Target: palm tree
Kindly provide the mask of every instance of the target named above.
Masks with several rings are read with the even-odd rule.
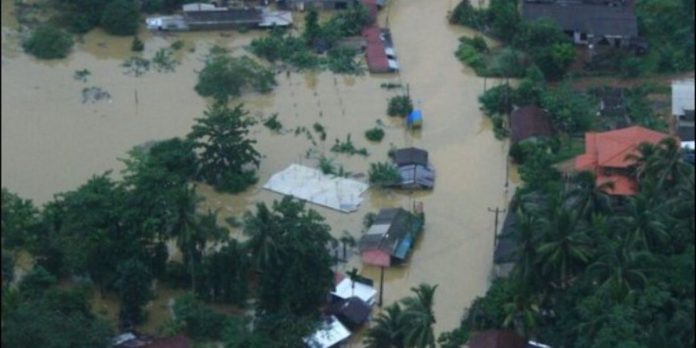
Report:
[[[275,265],[279,262],[281,249],[279,240],[282,234],[282,230],[277,226],[276,221],[270,209],[264,203],[257,203],[257,213],[253,214],[247,213],[245,220],[244,233],[251,238],[247,242],[247,246],[251,253],[253,260],[253,266],[259,271],[269,266]]]
[[[539,311],[538,299],[525,292],[514,295],[512,302],[505,304],[503,308],[506,314],[506,317],[503,323],[503,327],[513,328],[523,337],[530,337],[531,334],[537,326]]]
[[[517,215],[517,227],[515,232],[515,236],[517,248],[515,251],[517,258],[515,269],[516,274],[524,283],[533,283],[538,277],[538,257],[537,250],[540,240],[540,225],[538,220],[533,214],[525,213],[519,208],[516,213]]]
[[[351,281],[351,288],[352,292],[351,296],[354,296],[355,281],[358,279],[358,272],[357,268],[353,268],[351,271],[347,272],[348,275]]]
[[[438,285],[433,286],[426,284],[421,284],[410,289],[416,296],[406,298],[402,300],[404,307],[404,342],[407,347],[423,348],[428,347],[435,348],[435,339],[433,331],[433,326],[436,321],[432,307],[434,303],[434,294]]]
[[[594,213],[607,213],[611,211],[612,203],[611,198],[606,192],[614,187],[613,182],[607,182],[597,185],[594,173],[587,171],[579,173],[572,178],[573,189],[569,190],[566,194],[566,200],[571,206],[579,211],[581,217],[589,220]]]
[[[385,308],[385,312],[379,314],[374,321],[375,325],[367,330],[364,342],[366,348],[405,348],[403,333],[404,319],[403,312],[399,304],[396,303]]]
[[[680,180],[688,175],[690,166],[682,161],[682,155],[680,146],[676,140],[670,137],[664,139],[657,144],[642,143],[638,147],[638,154],[628,154],[627,159],[635,161],[636,175],[639,182],[647,178],[653,178],[656,182],[658,188],[674,187]]]
[[[537,250],[542,267],[542,273],[558,281],[557,285],[563,288],[566,286],[574,273],[581,266],[587,263],[591,255],[590,242],[586,235],[579,227],[578,215],[576,211],[572,211],[562,208],[556,208],[550,219],[542,219],[544,234],[543,241]]]
[[[655,197],[650,193],[642,192],[637,195],[629,198],[626,210],[626,214],[618,218],[621,224],[629,234],[629,237],[633,243],[636,243],[646,250],[654,250],[665,241],[669,238],[666,231],[662,211],[652,197]]]
[[[176,243],[183,256],[184,262],[189,268],[191,277],[192,289],[195,290],[195,267],[196,259],[200,259],[196,254],[199,230],[198,219],[196,212],[198,203],[203,199],[195,194],[195,187],[185,187],[175,194],[174,214],[169,231],[169,235],[176,239]]]
[[[618,242],[604,244],[600,252],[600,258],[587,268],[587,272],[597,281],[611,293],[615,295],[615,300],[621,300],[636,288],[647,285],[648,280],[645,274],[645,269],[643,266],[652,259],[651,253],[643,251],[631,250],[630,243],[625,239]]]

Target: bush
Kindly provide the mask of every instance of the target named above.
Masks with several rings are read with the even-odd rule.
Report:
[[[409,115],[413,110],[413,105],[411,99],[408,95],[403,95],[401,96],[396,96],[391,98],[389,102],[387,113],[390,116],[398,116],[405,117]]]
[[[276,84],[275,77],[273,72],[254,61],[250,58],[245,56],[240,58],[231,57],[224,53],[215,53],[211,52],[205,66],[199,74],[198,78],[198,82],[195,87],[196,92],[203,97],[212,97],[219,101],[226,101],[233,97],[240,96],[243,90],[250,89],[263,93],[270,92]]]
[[[241,173],[237,173],[229,172],[224,174],[219,182],[215,185],[215,189],[222,192],[233,193],[231,194],[243,192],[250,186],[255,184],[259,181],[254,171],[246,171]]]
[[[33,31],[28,39],[24,41],[22,45],[24,50],[38,58],[43,59],[56,59],[65,58],[69,53],[73,45],[73,40],[70,35],[61,30],[51,26],[45,25],[39,27],[34,31]]]
[[[349,155],[356,155],[354,154],[360,155],[366,157],[369,155],[368,151],[364,148],[357,149],[353,144],[351,139],[351,135],[348,134],[345,141],[341,142],[338,138],[335,142],[331,149],[332,152],[348,154]]]
[[[173,308],[176,320],[176,322],[183,326],[186,332],[192,339],[216,340],[220,338],[226,317],[225,315],[214,311],[200,301],[192,293],[188,293],[176,299]]]
[[[139,22],[139,12],[135,1],[131,0],[114,0],[105,7],[101,19],[100,24],[104,30],[111,34],[124,36],[136,34]]]
[[[140,52],[144,50],[144,43],[136,36],[134,36],[131,46],[131,50],[135,52]]]
[[[282,123],[278,120],[278,115],[279,114],[275,113],[263,123],[263,125],[272,131],[277,132],[279,132],[283,127]]]
[[[366,131],[365,134],[366,138],[371,141],[380,142],[383,138],[385,134],[385,133],[381,128],[377,127],[371,129]]]
[[[484,113],[489,116],[496,115],[506,115],[512,110],[509,106],[512,102],[512,98],[514,93],[511,87],[504,84],[498,86],[492,87],[486,90],[479,98],[479,102]]]
[[[393,164],[385,162],[379,162],[370,164],[370,168],[368,174],[370,183],[380,186],[388,186],[398,184],[401,180],[401,176],[397,168]]]

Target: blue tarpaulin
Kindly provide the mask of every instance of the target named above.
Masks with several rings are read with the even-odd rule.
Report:
[[[421,110],[413,110],[407,119],[407,123],[409,127],[418,127],[422,126],[423,118]]]

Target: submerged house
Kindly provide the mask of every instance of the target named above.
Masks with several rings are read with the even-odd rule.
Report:
[[[277,2],[279,7],[286,9],[303,11],[312,7],[319,9],[347,9],[349,5],[354,1],[352,0],[278,0]]]
[[[549,115],[546,111],[536,106],[524,106],[514,109],[510,116],[511,139],[512,143],[518,143],[522,141],[545,137],[550,137],[553,133],[553,131]]]
[[[241,27],[271,27],[276,26],[281,27],[293,24],[292,13],[285,11],[272,11],[264,8],[248,7],[237,7],[233,8],[223,7],[218,7],[212,4],[202,3],[191,3],[182,6],[183,14],[179,15],[150,17],[146,19],[146,25],[149,30],[170,31],[201,30],[210,30],[233,29]]]
[[[631,45],[642,45],[638,35],[638,22],[633,6],[621,0],[612,2],[601,3],[586,1],[571,0],[553,1],[544,1],[524,0],[522,6],[522,18],[527,21],[535,21],[545,19],[555,22],[562,30],[571,36],[576,44],[606,43],[618,47],[627,47]]]
[[[328,307],[328,312],[334,316],[344,325],[350,330],[356,330],[367,322],[370,316],[372,309],[372,307],[357,297],[350,297],[350,298],[333,303]]]
[[[302,339],[309,348],[329,348],[338,346],[350,337],[351,333],[335,316],[329,316],[323,320],[319,328],[311,335]]]
[[[332,298],[332,302],[338,302],[355,297],[366,303],[367,305],[372,306],[376,303],[376,297],[377,291],[374,289],[372,281],[366,278],[361,277],[352,281],[349,277],[345,277],[336,284],[334,291],[331,292]]]
[[[637,184],[631,174],[631,169],[635,163],[626,157],[637,153],[638,145],[645,142],[655,144],[670,136],[668,135],[638,126],[634,126],[626,128],[599,133],[591,132],[585,133],[585,153],[575,158],[574,168],[578,171],[591,171],[595,173],[597,187],[608,182],[613,183],[613,187],[608,187],[604,190],[610,195],[625,196],[634,195],[637,191]]]
[[[514,230],[515,231],[517,224],[517,215],[513,208],[513,204],[511,203],[504,221],[501,233],[496,238],[493,260],[494,264],[494,277],[503,278],[509,275],[518,259],[517,247],[518,248]]]
[[[421,209],[414,214],[401,208],[390,208],[388,209],[382,209],[376,217],[372,225],[359,241],[358,245],[363,263],[383,267],[388,267],[405,262],[424,226],[424,215]]]
[[[393,155],[393,162],[397,167],[402,181],[395,185],[401,188],[414,189],[418,188],[431,189],[434,187],[435,175],[435,170],[428,161],[428,151],[412,147],[396,150]]]

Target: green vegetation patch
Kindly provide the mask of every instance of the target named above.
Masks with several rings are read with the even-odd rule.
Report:
[[[25,41],[22,44],[23,49],[28,53],[40,59],[59,59],[67,57],[73,46],[74,42],[71,36],[62,30],[52,26],[46,25],[42,25],[35,29]]]

